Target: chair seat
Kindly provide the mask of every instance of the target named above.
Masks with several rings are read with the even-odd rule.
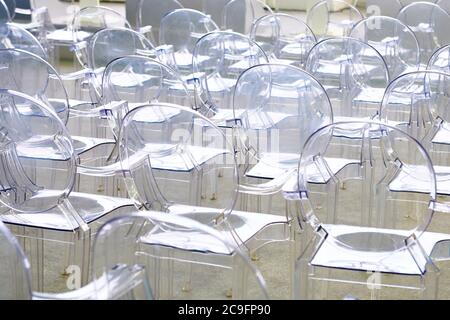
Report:
[[[73,37],[73,33],[71,30],[63,29],[59,29],[54,31],[47,35],[46,39],[56,43],[63,44],[73,44],[74,42]],[[87,32],[79,31],[77,34],[78,39],[83,40],[89,37],[91,34]]]
[[[261,155],[261,160],[246,173],[247,177],[266,179],[274,179],[289,170],[294,170],[298,169],[299,154],[277,153],[265,153]],[[326,158],[331,170],[335,174],[347,165],[355,162],[355,160],[340,158]],[[311,176],[307,179],[312,183],[327,183],[317,170],[308,170]]]
[[[153,245],[159,245],[183,250],[227,255],[234,254],[222,241],[218,240],[210,235],[198,232],[172,231],[155,232],[144,237],[143,242]],[[233,211],[228,218],[236,233],[241,241],[245,242],[249,241],[252,237],[269,225],[287,223],[286,217],[274,215],[258,213],[237,211]],[[174,205],[169,208],[170,214],[182,215],[200,222],[210,224],[214,218],[218,217],[222,210],[213,208],[198,207],[183,205]],[[234,244],[235,242],[229,231],[221,230],[222,235]]]
[[[341,225],[324,225],[325,230],[330,234],[325,239],[314,255],[310,263],[315,266],[344,269],[362,271],[376,271],[378,272],[420,276],[426,272],[426,259],[422,256],[413,257],[409,251],[400,245],[396,251],[388,252],[387,248],[393,248],[398,244],[402,243],[412,232],[410,231],[360,227]],[[438,233],[424,232],[419,239],[419,243],[429,257],[433,249],[439,242],[443,241],[450,240],[450,235]],[[376,236],[384,246],[383,250],[364,250],[364,240],[370,238],[372,242]],[[335,239],[345,239],[347,243],[353,239],[352,245],[359,250],[338,243]]]
[[[393,181],[389,184],[389,188],[391,191],[402,192],[406,192],[429,193],[430,190],[429,173],[425,167],[417,165],[405,165]],[[436,174],[436,179],[437,193],[443,195],[450,195],[450,167],[442,166],[433,166]]]
[[[151,161],[152,168],[158,170],[164,170],[182,172],[190,172],[196,167],[202,166],[203,164],[212,159],[227,152],[226,150],[222,149],[203,147],[192,146],[188,147],[191,155],[182,158],[179,153],[173,153],[169,150],[176,147],[175,145],[165,144],[147,144],[143,149],[133,155],[128,159],[127,164],[130,166],[136,165],[151,153],[157,153],[160,151],[165,154],[167,151],[168,155],[153,156]],[[114,176],[123,172],[122,164],[118,161],[111,164],[92,171],[90,168],[86,168],[82,166],[78,167],[77,173],[83,174],[97,176],[101,170],[103,172],[100,176]],[[190,158],[190,162],[186,160]]]
[[[100,218],[113,211],[127,206],[134,207],[134,204],[132,200],[124,198],[113,197],[83,193],[71,192],[69,198],[71,204],[87,224],[91,223]],[[74,221],[68,221],[63,213],[58,207],[43,213],[14,213],[8,211],[0,215],[1,220],[5,223],[9,224],[62,231],[74,231],[72,226],[78,224]],[[49,198],[61,192],[56,190],[53,195],[50,191],[47,191]]]
[[[17,152],[19,157],[35,159],[54,160],[65,161],[69,159],[57,151],[56,146],[52,141],[51,136],[35,135],[32,139],[28,139],[25,143],[17,143]],[[110,139],[95,138],[78,136],[72,136],[73,145],[75,154],[80,155],[98,146],[108,144],[115,144],[114,140]]]

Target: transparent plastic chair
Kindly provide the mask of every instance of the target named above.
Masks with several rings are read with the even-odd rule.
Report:
[[[174,61],[163,61],[167,64],[178,70],[181,75],[187,76],[192,73],[192,63],[194,47],[199,39],[206,34],[210,32],[219,30],[217,24],[207,15],[199,11],[190,9],[177,9],[164,16],[161,21],[159,35],[159,43],[171,47],[164,49],[173,52],[173,57]]]
[[[101,93],[103,72],[108,64],[112,61],[123,56],[140,54],[145,56],[156,57],[157,53],[152,43],[145,37],[141,34],[133,30],[125,28],[106,28],[96,32],[88,41],[87,55],[88,63],[84,72],[88,75],[87,79],[90,92],[89,94],[91,102],[101,102],[102,92]]]
[[[235,153],[224,132],[209,120],[192,109],[170,104],[155,103],[137,108],[129,112],[123,121],[120,136],[120,159],[128,193],[137,207],[142,209],[163,211],[172,216],[186,216],[214,228],[233,241],[244,250],[253,250],[261,244],[255,236],[270,229],[272,225],[286,224],[286,218],[274,215],[237,211],[233,210],[237,199],[238,179]],[[180,244],[188,250],[188,255],[199,250],[204,253],[206,245],[211,253],[202,257],[211,265],[224,266],[223,258],[229,255],[229,251],[214,247],[211,242],[195,238],[189,241],[181,240]],[[148,113],[160,116],[160,122],[145,122],[141,121]],[[243,294],[240,288],[246,282],[241,277],[239,288],[233,287],[233,295],[236,299]],[[202,196],[202,190],[212,190],[221,196],[214,199]],[[191,267],[186,274],[186,287],[190,289]],[[167,246],[174,246],[173,238],[167,237],[164,243]],[[232,268],[236,276],[243,276],[240,268]],[[214,175],[217,179],[210,179],[208,175]]]
[[[71,134],[72,139],[76,156],[81,155],[100,145],[115,143],[113,140],[103,139],[97,139],[95,133],[88,134],[87,130],[81,130],[81,122],[84,122],[83,127],[87,126],[85,120],[91,120],[93,116],[98,116],[98,113],[92,114],[88,112],[78,112],[78,110],[70,107],[70,103],[74,101],[69,99],[63,81],[57,72],[48,62],[37,56],[29,52],[17,49],[0,49],[0,63],[5,67],[0,70],[0,87],[4,89],[8,89],[23,93],[33,97],[51,107],[61,120],[72,129]],[[25,113],[30,116],[35,115],[32,108]],[[75,118],[79,123],[76,125],[73,124]]]
[[[348,36],[351,30],[356,23],[364,18],[364,15],[354,6],[345,1],[339,0],[326,0],[318,2],[307,11],[306,23],[312,30],[318,39],[319,40],[331,37],[344,37]],[[341,17],[345,14],[345,18]]]
[[[89,113],[96,116],[92,118],[94,128],[100,128],[102,133],[98,132],[97,135],[112,136],[116,142],[114,146],[109,145],[103,150],[98,150],[95,156],[82,158],[78,167],[78,172],[83,174],[81,185],[96,185],[98,190],[110,195],[118,195],[120,190],[126,191],[122,184],[122,172],[118,156],[118,137],[123,118],[127,112],[141,105],[156,102],[178,103],[193,108],[193,101],[183,81],[173,69],[151,58],[136,55],[118,58],[109,63],[104,70],[102,85],[102,104],[94,107],[90,105],[78,106],[87,109]],[[141,120],[145,122],[160,121],[159,115],[150,112]],[[87,176],[106,179],[106,181],[90,183]]]
[[[263,1],[257,0],[231,0],[224,6],[222,14],[222,30],[231,30],[246,35],[250,34],[252,23],[257,19],[263,16],[273,13],[272,9],[263,2]]]
[[[447,202],[450,195],[450,164],[449,159],[450,149],[449,118],[448,103],[449,97],[448,86],[450,75],[437,71],[429,70],[410,73],[397,78],[388,87],[380,109],[380,119],[384,122],[403,130],[418,140],[427,151],[432,160],[436,174],[437,186],[437,192],[441,198]],[[445,215],[438,218],[436,225],[432,225],[432,230],[445,231]],[[411,150],[410,157],[415,158]],[[417,182],[414,186],[419,190]]]
[[[222,30],[228,30],[236,32],[247,35],[249,34],[252,26],[253,21],[268,14],[272,14],[273,12],[271,8],[262,1],[258,0],[231,0],[223,7],[222,18]]]
[[[232,106],[232,96],[235,89],[236,82],[240,74],[247,69],[252,66],[263,63],[268,63],[269,61],[265,53],[254,41],[243,35],[233,32],[222,31],[218,32],[212,32],[204,36],[198,41],[194,50],[193,61],[193,77],[189,88],[195,90],[196,108],[219,125],[226,126],[228,121],[233,121]]]
[[[436,50],[430,58],[429,62],[428,60],[427,70],[433,70],[440,71],[446,73],[450,73],[450,58],[449,54],[450,50],[450,45],[446,45]]]
[[[272,63],[280,63],[289,64],[300,67],[304,67],[308,53],[317,41],[315,36],[311,29],[303,22],[296,17],[285,14],[278,13],[264,16],[254,21],[250,34],[251,39],[260,45],[267,55]]]
[[[418,41],[411,29],[400,21],[394,18],[382,16],[372,16],[362,20],[355,25],[350,33],[350,37],[356,38],[369,44],[379,52],[387,64],[391,79],[393,79],[402,74],[418,70],[420,66],[420,50]]]
[[[71,192],[75,183],[76,164],[72,141],[63,123],[50,107],[31,97],[14,91],[2,89],[0,94],[2,111],[0,116],[2,135],[0,185],[1,183],[0,201],[2,205],[0,219],[9,226],[20,242],[30,260],[33,277],[33,286],[36,290],[57,291],[65,287],[64,273],[68,272],[66,268],[79,268],[81,284],[87,283],[91,234],[95,233],[96,225],[110,213],[119,213],[132,205],[131,200]],[[33,110],[33,115],[29,115],[29,110]]]
[[[387,66],[382,56],[371,46],[359,40],[351,38],[331,38],[320,41],[312,48],[308,56],[305,70],[315,77],[325,88],[333,106],[334,122],[356,118],[363,119],[371,119],[376,115],[386,87],[389,83],[389,75]]]
[[[69,29],[72,33],[72,38],[75,48],[75,53],[80,65],[84,67],[89,66],[89,60],[87,51],[89,40],[96,32],[106,28],[126,28],[131,29],[131,26],[127,20],[121,14],[114,10],[106,7],[99,7],[87,7],[83,8],[74,15],[72,23],[69,27]]]
[[[105,299],[153,299],[151,292],[145,273],[145,269],[142,266],[136,265],[131,266],[117,265],[110,269],[104,268],[105,272],[97,277],[96,280],[77,290],[63,293],[48,293],[32,291],[30,264],[18,241],[5,225],[0,221],[0,238],[1,242],[0,249],[0,297],[4,300],[82,300]]]
[[[438,48],[450,43],[450,37],[446,32],[450,27],[450,15],[443,9],[434,3],[426,2],[415,2],[408,5],[401,10],[397,17],[401,21],[408,26],[414,33],[419,43],[421,64],[425,67],[434,51]]]
[[[145,30],[151,28],[151,38],[155,44],[165,45],[163,43],[159,43],[160,25],[162,18],[171,12],[172,12],[178,9],[184,9],[183,5],[177,0],[167,0],[163,1],[155,0],[140,0],[138,7],[137,20],[137,24],[138,30],[147,31]]]
[[[308,299],[340,298],[344,295],[368,299],[375,299],[392,297],[436,299],[438,289],[439,271],[431,256],[441,241],[448,241],[449,235],[426,231],[436,208],[441,207],[436,199],[436,178],[432,163],[426,151],[416,139],[399,129],[376,122],[342,122],[325,126],[312,135],[305,144],[299,165],[298,188],[299,213],[298,220],[308,223],[313,236],[297,260],[294,283],[296,298]],[[337,152],[351,154],[351,162],[336,173],[331,168],[336,165],[330,160]],[[340,142],[352,137],[339,136],[338,132],[347,132],[351,130],[359,131],[358,136],[362,137],[363,143],[350,145]],[[417,181],[422,187],[422,193],[417,194],[407,181]],[[345,189],[338,187],[343,180],[347,184]],[[347,152],[338,151],[342,148],[352,148]],[[415,158],[409,156],[410,150],[414,150]],[[389,210],[396,205],[397,211]],[[338,144],[333,140],[341,140]]]
[[[249,260],[245,253],[236,245],[234,241],[215,229],[182,215],[172,215],[165,213],[153,211],[142,211],[125,216],[115,218],[108,222],[100,229],[95,241],[94,250],[96,254],[94,258],[94,270],[102,274],[111,266],[126,264],[146,265],[153,294],[156,299],[161,299],[172,297],[179,299],[223,299],[222,290],[229,289],[223,286],[224,279],[234,282],[234,287],[242,287],[239,291],[243,293],[239,296],[233,295],[234,299],[250,298],[255,299],[268,299],[268,294],[264,279],[261,273]],[[193,284],[199,286],[198,290],[188,291],[184,288],[185,282],[185,267],[192,262],[196,267],[191,275]],[[210,264],[216,251],[223,251],[225,265],[222,273]],[[235,273],[230,277],[227,273],[233,267],[239,267],[240,273]],[[193,243],[187,244],[186,239],[190,239]],[[244,276],[249,280],[243,281]],[[95,268],[98,262],[99,268]]]
[[[236,149],[241,160],[239,164],[239,191],[241,195],[242,205],[241,209],[246,211],[267,212],[275,213],[277,208],[272,208],[272,196],[281,193],[283,188],[287,188],[296,181],[298,163],[302,147],[308,137],[318,129],[323,126],[333,122],[333,116],[332,107],[324,88],[311,75],[296,67],[287,65],[267,64],[262,64],[250,68],[242,73],[237,82],[233,98],[233,104],[234,118],[237,119],[235,129]],[[257,209],[249,210],[248,203],[250,196],[266,196],[269,202],[267,207],[262,208],[259,201]],[[283,214],[287,208],[282,206]]]

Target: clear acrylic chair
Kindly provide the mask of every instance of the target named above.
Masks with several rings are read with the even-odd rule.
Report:
[[[94,270],[101,275],[112,266],[119,265],[144,265],[148,271],[149,281],[155,299],[161,299],[173,298],[180,299],[223,299],[223,292],[228,288],[223,285],[224,280],[234,283],[234,288],[240,287],[241,296],[233,295],[235,299],[251,298],[256,299],[268,299],[268,294],[264,279],[261,273],[249,260],[245,253],[236,245],[235,241],[216,229],[182,215],[175,215],[154,211],[142,211],[128,215],[115,218],[105,224],[98,232],[94,246]],[[195,269],[191,275],[191,280],[197,289],[188,292],[185,287],[185,268],[191,263],[195,264]],[[215,255],[224,262],[223,272],[210,264]],[[227,273],[233,267],[239,267],[240,273],[235,272],[231,277]],[[166,292],[168,286],[172,287],[169,296]],[[242,281],[245,276],[247,281]]]
[[[348,36],[351,30],[356,23],[364,18],[364,15],[354,6],[345,1],[339,0],[324,0],[318,2],[307,11],[306,23],[312,30],[318,39],[319,40],[331,37],[344,37]]]
[[[182,4],[177,0],[167,0],[163,1],[155,0],[139,0],[137,16],[137,24],[138,30],[144,30],[147,28],[151,28],[151,38],[156,45],[162,45],[165,43],[159,43],[160,23],[164,16],[175,10],[184,8]]]
[[[95,187],[91,192],[104,192],[108,195],[118,195],[126,191],[122,184],[122,172],[118,156],[118,137],[123,118],[127,112],[141,105],[153,102],[164,102],[181,104],[193,108],[193,101],[183,81],[174,70],[158,61],[147,57],[134,55],[118,58],[109,63],[104,70],[102,85],[102,104],[93,106],[89,104],[77,106],[82,116],[84,110],[91,115],[97,115],[92,117],[90,127],[96,137],[112,137],[115,141],[115,145],[104,145],[103,149],[95,150],[92,156],[80,158],[78,172],[82,175],[80,185]],[[159,122],[160,118],[158,114],[149,113],[141,121],[146,122]],[[92,178],[101,180],[92,182]]]
[[[441,242],[449,239],[449,235],[426,231],[436,208],[441,207],[436,199],[436,178],[432,163],[426,151],[416,139],[399,129],[376,122],[342,122],[325,126],[312,135],[305,144],[299,165],[298,188],[298,221],[307,223],[312,236],[302,253],[298,256],[295,273],[295,297],[301,299],[352,298],[376,299],[397,297],[435,299],[438,291],[439,271],[432,258],[432,253],[439,249]],[[330,159],[337,153],[351,154],[350,163],[337,172],[332,171],[336,163]],[[362,138],[362,143],[356,144],[335,143],[334,140],[353,139],[348,136],[339,136],[339,132],[347,132],[353,130],[360,132],[356,135]],[[420,195],[407,181],[416,181],[421,187]],[[345,190],[337,186],[343,181],[347,182]],[[389,210],[390,206],[396,206],[396,211]],[[342,153],[341,148],[352,149]],[[415,157],[408,155],[412,151]]]
[[[81,285],[86,284],[88,279],[90,247],[91,236],[95,233],[97,227],[110,213],[119,214],[130,209],[132,202],[128,199],[115,198],[75,192],[71,192],[75,184],[76,162],[72,140],[63,123],[50,107],[31,97],[14,91],[2,89],[0,94],[1,102],[1,151],[2,165],[0,175],[1,184],[0,201],[2,205],[1,220],[6,223],[17,237],[29,259],[32,271],[33,289],[52,292],[66,291],[69,273],[77,269]],[[33,115],[28,113],[33,109]]]
[[[105,272],[97,277],[96,280],[77,290],[60,293],[48,293],[33,291],[31,283],[32,273],[31,275],[30,264],[25,254],[18,241],[6,226],[0,221],[0,289],[0,299],[5,300],[92,300],[131,299],[144,299],[148,300],[153,298],[146,271],[142,266],[118,264],[109,269],[105,268]]]
[[[387,64],[391,80],[402,74],[418,70],[420,66],[420,50],[418,41],[411,29],[399,20],[394,18],[383,16],[372,16],[362,20],[355,25],[350,33],[350,37],[356,38],[369,44],[375,48],[381,55]]]
[[[404,7],[396,17],[406,25],[409,26],[416,36],[419,43],[421,64],[425,68],[428,61],[431,56],[436,49],[442,46],[450,43],[450,37],[446,32],[450,27],[450,15],[443,9],[434,3],[426,2],[415,2]]]
[[[314,78],[304,71],[294,66],[275,64],[262,64],[250,68],[242,73],[237,82],[233,97],[233,110],[236,121],[235,128],[236,149],[241,160],[239,164],[239,191],[241,195],[241,210],[249,211],[279,213],[280,205],[272,205],[273,196],[280,194],[283,188],[296,180],[298,163],[302,147],[308,137],[319,128],[333,122],[333,114],[331,104],[323,87]],[[251,206],[251,200],[257,196],[257,208]],[[281,207],[281,214],[285,213],[287,209],[284,203]],[[263,199],[269,204],[260,206]]]
[[[233,120],[232,109],[232,96],[235,89],[236,82],[240,74],[247,69],[252,66],[263,63],[268,63],[269,61],[263,50],[253,41],[247,37],[237,33],[225,31],[212,32],[202,37],[197,43],[194,50],[193,61],[193,77],[190,83],[190,89],[195,89],[196,107],[201,112],[221,126],[227,126],[226,121]]]
[[[114,143],[112,139],[98,138],[95,132],[88,132],[86,129],[86,120],[90,120],[95,116],[99,116],[99,113],[90,114],[86,111],[80,113],[77,109],[71,107],[72,100],[70,100],[63,82],[57,71],[46,61],[39,57],[29,52],[17,49],[0,49],[0,62],[4,67],[0,72],[0,87],[4,89],[8,89],[27,94],[39,100],[54,110],[63,123],[69,126],[75,154],[79,156],[101,145]],[[30,116],[34,116],[34,110],[30,109],[25,113]],[[76,119],[77,125],[73,123]]]
[[[251,26],[255,20],[263,16],[273,13],[272,9],[262,1],[258,0],[231,0],[224,6],[222,14],[222,30],[231,30],[242,34],[249,35],[251,30]]]
[[[449,60],[450,45],[446,45],[436,50],[430,58],[427,65],[427,70],[435,70],[440,71],[446,73],[450,73],[450,64]]]
[[[155,103],[139,107],[129,112],[123,121],[120,134],[120,158],[128,193],[138,208],[162,211],[169,215],[176,216],[181,215],[189,217],[216,229],[243,249],[250,252],[263,244],[255,236],[272,230],[272,224],[277,232],[279,224],[286,225],[286,218],[274,215],[237,211],[233,210],[237,199],[238,181],[235,152],[222,130],[209,120],[192,109],[172,104]],[[228,260],[229,253],[218,248],[210,247],[211,254],[202,255],[205,262],[220,267],[230,267],[232,262]],[[198,239],[187,241],[181,240],[180,245],[188,245],[187,258],[197,250],[204,251],[203,245],[210,246],[209,240],[204,242]],[[242,295],[241,286],[246,282],[241,277],[239,288],[233,287],[233,297],[237,298]],[[202,190],[212,190],[221,196],[214,198],[202,197]],[[146,122],[142,120],[146,114],[159,115],[160,121]],[[192,268],[187,268],[186,273],[186,288],[190,288]],[[237,276],[244,276],[238,268],[233,267],[233,273]],[[173,240],[168,236],[164,245],[171,246]],[[209,175],[214,175],[217,179],[211,179]]]
[[[440,197],[440,201],[447,203],[450,195],[450,164],[449,160],[450,150],[449,117],[448,104],[449,96],[448,85],[450,77],[447,73],[431,70],[420,71],[404,75],[394,80],[388,87],[380,109],[380,120],[406,132],[418,140],[427,151],[433,163],[436,174],[437,186],[437,192]],[[435,224],[430,225],[433,231],[447,232],[445,226],[446,214],[439,216]],[[410,156],[414,157],[412,150]],[[414,186],[418,188],[417,182]]]
[[[385,89],[389,83],[389,76],[388,69],[384,60],[377,50],[368,44],[356,39],[350,38],[330,38],[318,42],[311,50],[308,56],[305,70],[315,77],[325,88],[333,106],[334,122],[341,121],[350,118],[359,118],[368,119],[372,118],[377,114]]]
[[[167,64],[178,70],[179,74],[186,76],[192,73],[192,63],[194,47],[199,39],[206,34],[210,32],[219,30],[217,24],[207,15],[199,11],[191,9],[177,9],[167,14],[161,21],[159,35],[159,43],[171,47],[164,49],[173,52],[173,61],[163,61]]]
[[[84,72],[88,83],[90,102],[101,102],[102,92],[101,93],[103,72],[107,65],[112,61],[123,56],[140,54],[145,56],[156,57],[157,53],[152,43],[143,35],[133,30],[125,28],[106,28],[96,32],[88,41],[87,56],[87,64]],[[77,88],[81,89],[81,85]]]
[[[304,67],[307,56],[311,48],[315,45],[317,41],[315,36],[311,29],[303,22],[299,19],[290,15],[278,13],[264,16],[254,21],[250,34],[250,38],[261,46],[266,53],[272,63],[282,63],[289,64],[300,67]]]

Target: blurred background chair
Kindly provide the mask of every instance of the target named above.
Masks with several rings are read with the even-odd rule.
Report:
[[[212,32],[202,37],[197,43],[194,50],[193,59],[193,73],[194,77],[191,81],[191,88],[195,90],[196,108],[220,125],[226,126],[226,122],[233,119],[232,102],[232,98],[237,79],[242,72],[252,66],[263,63],[268,63],[269,61],[263,50],[253,41],[247,37],[237,33],[221,31],[219,32]]]
[[[285,14],[278,13],[264,16],[254,21],[250,34],[250,38],[254,41],[259,44],[269,58],[272,63],[285,63],[300,67],[304,67],[308,53],[317,41],[315,36],[309,27],[298,18]]]
[[[450,37],[445,30],[450,29],[450,15],[443,9],[434,3],[428,2],[414,2],[404,7],[396,17],[411,29],[416,36],[419,43],[421,64],[425,69],[428,61],[431,56],[436,49],[450,43]]]
[[[137,17],[137,29],[141,30],[145,28],[151,27],[152,40],[156,45],[165,43],[159,43],[160,23],[164,16],[178,9],[182,9],[183,7],[179,1],[175,0],[167,0],[163,1],[155,0],[138,0]]]
[[[174,61],[163,61],[179,71],[180,75],[187,76],[192,73],[192,68],[193,52],[197,41],[207,33],[220,30],[213,20],[208,16],[199,11],[188,9],[177,9],[167,14],[161,21],[159,33],[159,43],[163,45],[168,45],[171,47],[166,49],[173,53],[173,57]],[[169,58],[172,56],[168,54]]]
[[[250,34],[252,23],[257,19],[263,16],[273,13],[272,9],[263,2],[264,1],[257,0],[230,0],[224,7],[222,13],[222,30],[229,30],[243,34],[248,35]],[[210,5],[213,6],[212,2]]]
[[[376,49],[384,59],[388,68],[391,80],[402,74],[418,70],[420,66],[420,51],[419,44],[414,34],[411,29],[400,21],[394,18],[381,16],[372,16],[362,20],[355,25],[350,33],[350,37],[356,38],[367,43]]]
[[[326,0],[318,2],[307,11],[306,23],[312,30],[318,39],[319,40],[330,37],[344,37],[348,36],[351,30],[356,23],[364,18],[364,15],[355,7],[345,1],[337,0]],[[345,14],[345,19],[341,18],[343,14]]]

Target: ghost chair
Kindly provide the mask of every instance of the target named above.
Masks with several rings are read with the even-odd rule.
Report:
[[[239,171],[239,178],[241,201],[241,210],[261,212],[277,212],[276,208],[272,206],[272,198],[281,192],[286,185],[297,176],[296,172],[302,147],[307,138],[319,128],[333,122],[333,114],[331,104],[323,87],[310,75],[297,67],[277,64],[261,64],[250,68],[242,73],[237,82],[233,98],[233,110],[236,118],[235,131],[235,138],[236,150],[240,158]],[[258,200],[256,208],[251,205],[252,198]],[[268,202],[268,206],[260,206],[263,199]],[[281,214],[286,212],[287,208],[285,205]]]
[[[250,34],[250,38],[261,46],[269,58],[272,63],[282,63],[289,64],[300,67],[304,67],[309,50],[316,44],[316,37],[308,26],[296,17],[285,14],[278,13],[261,17],[254,22]]]
[[[183,81],[178,75],[176,71],[156,60],[143,56],[132,55],[115,59],[107,65],[104,71],[102,82],[102,104],[98,105],[85,104],[77,107],[82,120],[84,111],[92,115],[91,126],[97,136],[113,137],[115,143],[111,145],[104,145],[104,148],[93,150],[92,156],[81,157],[78,168],[82,185],[94,186],[98,192],[104,192],[108,195],[117,195],[127,192],[122,184],[122,172],[118,156],[118,137],[123,118],[127,112],[139,106],[153,102],[161,102],[181,104],[193,109],[193,101]],[[143,122],[161,122],[159,113],[148,112],[142,119]],[[95,179],[92,183],[90,179]]]
[[[315,3],[307,12],[306,22],[319,40],[331,37],[344,37],[349,36],[351,30],[355,24],[364,18],[364,15],[353,5],[341,0],[325,0]]]
[[[268,291],[262,274],[250,261],[246,254],[235,243],[227,234],[203,223],[197,221],[189,214],[169,214],[162,212],[146,210],[111,219],[100,229],[94,243],[94,274],[103,275],[110,267],[118,265],[140,265],[146,267],[149,282],[155,299],[165,299],[169,298],[184,299],[222,299],[224,291],[229,288],[224,283],[231,282],[236,289],[233,293],[233,299],[268,299]],[[185,267],[191,263],[195,265],[195,269],[191,276],[192,285],[198,285],[198,289],[189,291],[185,288]],[[220,268],[210,264],[214,261],[220,262]]]
[[[0,238],[1,242],[0,249],[0,296],[2,300],[91,300],[142,299],[149,300],[154,298],[146,275],[146,271],[144,267],[138,264],[132,265],[117,264],[108,268],[104,268],[105,272],[97,276],[94,281],[76,290],[59,293],[53,293],[34,291],[32,288],[32,273],[30,269],[30,263],[18,241],[6,226],[0,221]]]
[[[298,203],[298,221],[306,224],[312,238],[297,259],[294,277],[295,297],[302,299],[335,299],[352,297],[357,299],[414,298],[436,299],[438,291],[439,271],[433,258],[436,251],[444,254],[448,244],[441,250],[441,244],[448,241],[449,235],[426,231],[435,211],[443,207],[436,199],[436,177],[431,160],[419,141],[399,129],[376,122],[340,122],[323,127],[311,136],[306,143],[299,163],[297,191]],[[329,169],[334,165],[331,159],[339,147],[353,149],[343,153],[352,154],[353,161],[336,173]],[[364,142],[357,146],[353,144],[333,143],[335,139],[352,139],[349,135],[339,136],[338,132],[347,132],[355,129]],[[420,195],[410,182],[417,181],[421,187]],[[318,193],[317,188],[325,186],[330,191],[325,194]],[[337,186],[345,179],[347,188],[342,189]],[[411,150],[416,153],[414,159],[408,155]],[[397,207],[396,212],[387,209],[393,205]],[[416,217],[409,217],[412,209]],[[325,206],[334,210],[324,210]]]
[[[63,291],[70,272],[77,269],[81,285],[88,283],[91,238],[98,226],[108,214],[119,214],[130,209],[132,202],[128,199],[115,198],[83,193],[72,192],[75,183],[76,161],[72,140],[61,120],[50,107],[31,97],[14,91],[1,89],[1,104],[2,156],[0,201],[2,205],[1,219],[15,234],[29,259],[32,271],[33,289],[41,291]],[[33,115],[29,115],[29,110],[33,110]]]
[[[359,40],[351,38],[331,38],[320,41],[312,48],[308,56],[305,70],[317,79],[324,87],[331,101],[333,107],[334,121],[336,122],[351,118],[370,119],[376,116],[379,106],[384,94],[385,89],[389,83],[389,75],[387,66],[382,56],[371,46]]]
[[[134,109],[125,116],[120,133],[120,159],[128,193],[138,208],[162,211],[171,216],[185,215],[214,228],[233,241],[245,251],[250,252],[268,242],[266,238],[261,241],[254,236],[267,233],[279,237],[280,227],[286,226],[286,218],[274,215],[239,211],[234,210],[237,198],[238,180],[235,151],[222,130],[209,120],[192,109],[170,104],[154,103]],[[224,266],[219,258],[230,254],[218,248],[209,248],[212,256],[208,254],[204,256],[211,265]],[[196,246],[210,246],[209,241],[193,240],[180,242],[188,245],[189,251],[204,250]],[[213,188],[221,195],[215,199],[200,196],[203,188]],[[147,122],[140,120],[149,112],[160,115],[160,122]],[[190,288],[193,268],[188,267],[186,271],[186,288]],[[213,180],[217,185],[210,185],[207,176],[221,171],[221,178]],[[233,287],[233,296],[237,297],[241,296],[241,289]],[[164,243],[171,247],[172,240],[168,236]],[[234,268],[232,272],[245,277],[238,269]],[[242,277],[238,284],[247,282]]]
[[[169,13],[163,17],[160,24],[159,37],[159,43],[171,52],[165,55],[169,57],[173,57],[173,61],[162,61],[178,70],[181,76],[189,76],[192,72],[193,51],[197,42],[201,37],[210,32],[219,30],[217,24],[207,15],[199,11],[191,9],[178,9]]]
[[[189,88],[195,89],[196,108],[201,112],[221,126],[230,126],[226,123],[233,120],[232,103],[232,97],[238,77],[244,71],[252,66],[263,63],[268,63],[269,61],[263,50],[253,41],[247,37],[237,33],[225,31],[212,32],[204,36],[198,41],[194,50],[193,65],[193,77]]]
[[[447,203],[450,190],[448,185],[450,169],[449,156],[449,120],[448,101],[449,97],[448,84],[450,79],[448,74],[433,70],[420,71],[404,75],[394,80],[388,87],[380,109],[380,120],[406,132],[418,140],[427,151],[432,161],[436,173],[437,191],[441,201]],[[440,215],[430,227],[434,231],[447,232],[445,227],[446,215]],[[416,189],[420,190],[419,184],[411,182]],[[409,157],[415,157],[412,149]]]
[[[400,21],[394,18],[381,16],[372,16],[362,20],[355,25],[350,33],[350,37],[355,38],[367,43],[375,48],[381,55],[384,59],[387,65],[391,80],[402,74],[418,70],[420,66],[420,51],[419,44],[414,34],[411,29]]]
[[[445,32],[450,26],[450,15],[443,9],[434,3],[428,2],[414,2],[404,7],[396,17],[413,31],[419,43],[421,64],[425,68],[431,56],[436,49],[450,43],[450,36]]]
[[[137,20],[137,24],[138,30],[139,30],[151,27],[151,34],[153,43],[162,45],[165,43],[159,43],[159,39],[160,25],[162,19],[168,14],[178,9],[184,9],[183,5],[176,0],[167,0],[163,1],[155,0],[140,0],[138,6]]]
[[[259,0],[230,0],[224,7],[222,13],[222,30],[229,30],[246,35],[250,34],[251,27],[253,22],[257,19],[263,16],[273,13],[272,9],[263,2]]]

